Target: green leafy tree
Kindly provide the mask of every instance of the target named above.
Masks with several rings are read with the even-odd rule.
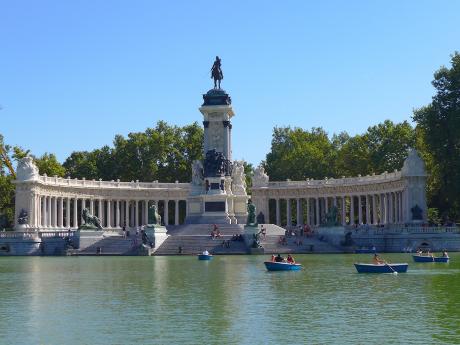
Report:
[[[430,104],[414,111],[413,118],[417,125],[417,132],[423,140],[422,147],[424,151],[424,156],[428,162],[431,176],[430,181],[429,195],[431,199],[430,205],[437,208],[443,213],[447,212],[452,218],[458,219],[460,215],[460,131],[460,54],[456,51],[451,58],[451,68],[443,67],[435,72],[432,84],[437,91]]]
[[[65,176],[65,169],[58,161],[55,155],[51,153],[44,153],[41,157],[33,159],[39,170],[39,175],[43,175],[63,177]]]
[[[0,228],[5,228],[12,227],[14,219],[14,204],[15,186],[12,182],[14,178],[10,173],[10,175],[0,174]]]

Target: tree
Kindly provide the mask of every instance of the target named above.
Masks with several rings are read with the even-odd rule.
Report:
[[[336,151],[326,132],[321,128],[314,128],[310,131],[306,131],[300,128],[296,128],[286,127],[282,128],[274,127],[271,150],[266,157],[265,168],[271,180],[283,180],[288,179],[299,180],[303,180],[307,178],[321,179],[327,176],[331,177],[336,175],[334,160],[335,161]]]
[[[39,175],[43,175],[63,177],[65,176],[65,169],[57,160],[56,155],[48,153],[44,153],[40,158],[34,158],[35,163],[39,170]]]
[[[430,170],[430,182],[429,195],[431,199],[431,206],[438,208],[443,213],[447,212],[452,217],[458,219],[460,215],[460,127],[460,54],[456,51],[451,58],[451,69],[443,66],[435,72],[432,84],[437,91],[430,104],[414,111],[413,119],[417,125],[417,132],[421,137],[424,157],[428,162]]]
[[[15,186],[12,182],[14,178],[11,174],[9,175],[0,174],[0,228],[12,227],[14,219],[14,204]]]

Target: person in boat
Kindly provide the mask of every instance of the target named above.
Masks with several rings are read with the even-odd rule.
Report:
[[[202,253],[202,255],[209,255],[209,252],[206,250],[205,249]]]
[[[276,257],[275,256],[273,253],[271,257],[271,262],[275,262]]]
[[[295,264],[295,261],[293,257],[289,254],[288,254],[287,258],[287,262],[291,264]]]
[[[275,262],[283,262],[284,260],[284,259],[279,253],[275,258]]]
[[[373,260],[373,264],[383,264],[387,263],[377,254],[374,254]]]
[[[448,258],[449,257],[447,251],[445,250],[443,250],[442,255],[442,257]]]

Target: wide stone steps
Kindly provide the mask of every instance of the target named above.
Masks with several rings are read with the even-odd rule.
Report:
[[[231,236],[223,236],[212,240],[209,235],[201,235],[203,236],[196,235],[192,236],[188,235],[179,235],[177,236],[169,236],[162,245],[156,250],[154,255],[177,255],[182,254],[191,255],[195,255],[204,251],[207,250],[212,254],[248,254],[248,249],[244,242],[236,241],[231,241]],[[228,248],[222,245],[223,241],[230,241],[230,247]],[[179,246],[182,249],[180,254]]]
[[[114,236],[104,237],[80,237],[80,246],[78,250],[72,252],[73,255],[135,255],[137,252],[137,248],[140,243],[140,237],[134,237],[124,238],[121,236]]]
[[[303,237],[299,238],[293,237],[287,237],[287,244],[283,244],[279,243],[279,236],[266,236],[266,238],[261,240],[261,244],[264,249],[264,254],[272,254],[307,253],[342,253],[343,251],[328,243],[315,238],[311,238]],[[302,243],[301,245],[297,245],[296,240],[300,239]]]
[[[176,236],[185,235],[209,235],[213,229],[213,224],[186,224],[178,226],[167,226],[168,235]],[[232,236],[236,234],[244,234],[244,226],[236,224],[218,224],[218,231],[224,236]]]

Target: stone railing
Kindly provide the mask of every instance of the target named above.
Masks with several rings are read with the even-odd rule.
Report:
[[[53,238],[58,237],[56,238],[74,237],[76,233],[76,231],[42,231],[38,232],[38,237],[41,238]]]
[[[190,189],[190,183],[180,183],[177,181],[174,183],[161,183],[157,181],[149,182],[145,182],[133,181],[129,182],[113,181],[91,180],[80,179],[62,178],[56,176],[50,177],[43,175],[44,176],[39,176],[38,181],[43,184],[54,186],[92,188],[109,188],[132,189],[186,189],[186,190]]]
[[[5,232],[0,232],[0,238],[5,239],[32,239],[37,238],[37,233],[35,232],[22,232],[12,231],[9,231]]]
[[[352,232],[357,235],[373,235],[396,234],[415,234],[419,233],[428,234],[451,233],[460,233],[460,228],[455,226],[418,226],[392,225],[390,226],[385,226],[381,227],[375,226],[359,226],[361,227],[346,226],[345,232],[353,231]]]
[[[289,181],[291,180],[276,182],[269,182],[266,188],[288,188],[311,187],[339,186],[356,185],[362,185],[383,182],[390,182],[400,180],[402,176],[401,171],[396,171],[391,173],[385,173],[377,175],[372,175],[352,177],[332,178],[327,179],[319,180],[308,179],[304,181]]]

